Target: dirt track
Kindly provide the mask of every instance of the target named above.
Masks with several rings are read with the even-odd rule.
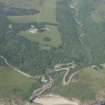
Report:
[[[48,82],[49,81],[48,83],[43,85],[42,87],[37,89],[38,90],[33,91],[31,98],[30,96],[30,101],[34,102],[32,101],[35,99],[40,100],[40,102],[45,103],[42,105],[54,105],[52,104],[56,105],[54,104],[59,104],[59,101],[63,104],[63,102],[65,102],[64,104],[73,105],[78,105],[78,104],[73,102],[69,101],[66,100],[66,102],[65,99],[59,96],[58,98],[58,96],[46,97],[37,99],[37,96],[38,97],[40,96],[46,91],[53,87],[54,81],[54,80],[51,76],[50,74],[53,72],[55,72],[66,71],[63,78],[62,83],[63,85],[67,85],[71,83],[72,79],[79,71],[76,71],[71,74],[68,80],[66,80],[67,75],[68,75],[70,70],[72,69],[70,68],[75,68],[76,66],[77,65],[70,63],[66,63],[68,64],[59,64],[54,66],[54,70],[48,73],[48,78],[49,78]],[[9,66],[8,67],[12,68],[14,70],[22,75],[27,77],[29,78],[33,78],[32,76],[23,72],[15,67],[8,63],[7,59],[1,55],[0,54],[0,58],[1,58],[3,59],[5,64]],[[54,100],[56,99],[56,101],[52,101]],[[66,67],[61,67],[64,66]],[[71,102],[71,104],[69,103]],[[47,101],[48,100],[50,101]]]
[[[79,105],[79,101],[75,100],[69,100],[65,98],[58,95],[47,95],[36,99],[35,102],[42,105]]]
[[[62,83],[64,85],[69,85],[71,83],[72,79],[75,75],[79,73],[79,71],[76,71],[72,73],[68,79],[67,81],[66,78],[68,76],[69,72],[71,69],[72,68],[76,68],[76,65],[75,64],[71,64],[73,65],[71,66],[68,65],[72,63],[68,63],[66,64],[60,64],[57,66],[55,66],[55,68],[53,72],[57,72],[66,71],[63,78]],[[68,67],[62,68],[60,67],[63,65],[69,66]],[[58,69],[57,70],[57,68],[58,68]]]
[[[0,55],[0,58],[4,60],[4,62],[7,66],[11,68],[15,71],[19,73],[24,76],[28,77],[29,78],[34,78],[32,76],[18,69],[9,63],[8,62],[8,61],[4,56]]]

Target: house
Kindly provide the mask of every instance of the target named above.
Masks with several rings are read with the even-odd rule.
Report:
[[[30,25],[30,29],[28,29],[28,32],[33,33],[42,32],[50,30],[49,29],[49,28],[45,26],[40,28],[35,27],[34,25]]]
[[[50,30],[49,29],[49,28],[45,26],[43,27],[38,29],[38,32],[42,32]]]
[[[37,33],[38,31],[38,29],[36,28],[32,28],[28,29],[28,32],[33,33]]]

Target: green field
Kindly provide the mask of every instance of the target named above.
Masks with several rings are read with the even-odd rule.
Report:
[[[49,30],[41,33],[40,32],[36,33],[31,33],[27,31],[22,31],[17,34],[25,37],[30,40],[34,42],[37,42],[43,45],[54,47],[59,47],[62,43],[60,35],[56,27],[52,26],[48,26]],[[47,41],[43,39],[48,38],[51,40],[49,41]]]
[[[30,16],[8,16],[8,19],[13,23],[29,23],[36,22],[37,18],[36,15],[30,15],[32,16],[28,15]]]
[[[45,1],[41,7],[40,9],[40,13],[37,17],[38,21],[41,22],[45,21],[46,22],[56,23],[56,1],[58,0],[45,0]]]
[[[18,8],[29,9],[38,9],[39,5],[40,5],[40,1],[43,1],[41,0],[29,0],[31,1],[27,0],[0,0],[1,3],[5,3],[3,4],[6,5],[8,7],[9,6]]]
[[[71,84],[67,86],[63,86],[62,83],[62,78],[64,74],[62,73],[57,76],[59,76],[57,80],[56,79],[56,84],[54,88],[53,87],[52,92],[56,93],[69,98],[72,97],[79,99],[82,101],[95,100],[96,96],[103,97],[104,99],[105,95],[105,94],[103,94],[105,90],[105,72],[104,68],[103,70],[95,70],[90,68],[86,68],[79,71],[81,72],[77,75],[78,76],[73,79],[75,80],[79,80],[75,82],[72,82]]]
[[[39,5],[40,0],[39,2],[36,0],[37,1],[33,4],[35,4],[39,7],[37,7],[39,11],[40,9],[40,13],[35,15],[36,16],[32,15],[34,16],[30,15],[32,16],[8,16],[8,18],[11,22],[16,23],[26,23],[37,22],[35,21],[40,22],[45,22],[56,23],[56,0],[47,0],[43,1],[42,5]]]
[[[35,80],[29,79],[18,73],[17,72],[10,69],[6,67],[0,67],[0,97],[1,95],[4,96],[11,96],[11,95],[20,97],[25,98],[29,98],[29,97],[31,94],[33,90],[34,89],[39,86]]]

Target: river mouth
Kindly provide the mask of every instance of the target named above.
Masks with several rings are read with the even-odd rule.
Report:
[[[49,94],[45,95],[40,97],[41,98],[36,98],[34,101],[35,103],[43,105],[79,105],[79,101],[75,100],[69,100],[59,95]]]

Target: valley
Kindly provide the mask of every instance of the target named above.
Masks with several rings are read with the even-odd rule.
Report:
[[[5,0],[0,0],[0,96],[3,101],[6,97],[6,102],[12,102],[17,105],[15,101],[16,100],[20,102],[19,105],[35,105],[39,104],[46,105],[82,105],[104,105],[105,97],[105,83],[104,85],[105,77],[105,70],[104,66],[105,62],[105,29],[104,31],[105,24],[104,17],[105,19],[104,0],[103,0],[100,3],[99,0],[39,0]],[[24,102],[22,104],[20,100]]]

